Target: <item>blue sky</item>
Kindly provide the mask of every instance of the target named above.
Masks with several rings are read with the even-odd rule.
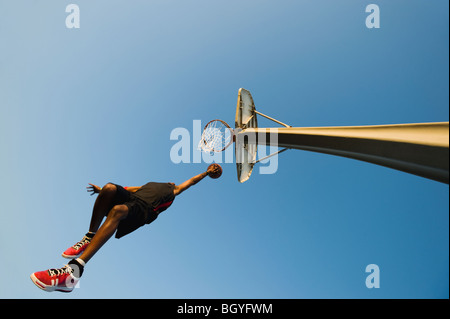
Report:
[[[88,264],[79,287],[70,294],[46,293],[36,288],[28,277],[32,272],[62,266],[66,261],[59,255],[86,233],[94,200],[84,191],[87,183],[104,184],[110,181],[124,185],[141,185],[149,181],[183,181],[207,168],[207,163],[172,163],[169,153],[176,141],[169,139],[173,129],[183,127],[193,134],[193,119],[205,122],[218,117],[233,125],[238,88],[251,90],[257,109],[293,126],[337,126],[449,121],[448,1],[330,1],[176,1],[16,1],[0,1],[0,186],[2,205],[0,216],[0,298],[449,298],[449,190],[447,185],[375,165],[333,156],[293,150],[280,155],[276,175],[262,175],[255,171],[248,183],[238,184],[234,163],[223,163],[224,175],[218,180],[207,179],[181,195],[157,221],[120,240],[111,239]],[[381,29],[367,29],[365,7],[372,2],[380,6]],[[80,29],[67,29],[65,6],[74,2],[80,7]],[[367,289],[365,267],[376,263],[380,269],[380,288]],[[273,126],[271,122],[260,119],[259,126]]]

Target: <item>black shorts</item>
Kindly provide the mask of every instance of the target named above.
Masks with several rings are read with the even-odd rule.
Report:
[[[128,214],[126,218],[120,221],[115,237],[120,238],[132,232],[145,224],[149,224],[155,220],[158,216],[148,204],[144,201],[122,187],[122,186],[112,183],[111,184],[115,185],[117,189],[116,194],[116,199],[113,205],[126,205],[128,208]]]

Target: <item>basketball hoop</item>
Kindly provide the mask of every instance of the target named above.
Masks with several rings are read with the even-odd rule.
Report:
[[[221,152],[225,150],[228,146],[232,144],[233,140],[234,132],[227,123],[219,119],[215,119],[207,123],[204,128],[198,147],[206,152]]]
[[[253,99],[249,91],[241,88],[238,93],[235,120],[235,130],[231,129],[227,123],[219,119],[212,120],[206,124],[202,133],[198,148],[211,155],[215,152],[221,152],[235,142],[235,154],[238,177],[238,181],[242,183],[249,179],[255,164],[287,150],[287,148],[276,152],[258,160],[257,159],[257,147],[256,136],[251,142],[245,134],[246,129],[258,129],[257,115],[262,116],[279,124],[290,128],[290,126],[261,113],[256,111]]]

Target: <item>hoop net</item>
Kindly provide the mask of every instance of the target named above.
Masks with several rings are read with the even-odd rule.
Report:
[[[220,152],[226,149],[232,142],[233,131],[228,124],[221,120],[213,120],[206,124],[201,137],[198,147],[206,152]]]

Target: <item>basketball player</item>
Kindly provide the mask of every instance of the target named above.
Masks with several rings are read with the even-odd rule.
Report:
[[[71,259],[67,265],[58,269],[50,269],[33,273],[30,277],[38,287],[46,291],[52,291],[71,292],[74,288],[82,274],[85,265],[94,255],[110,238],[116,232],[115,238],[120,238],[132,232],[145,224],[149,224],[155,220],[159,214],[168,208],[173,202],[176,197],[191,186],[196,184],[207,176],[214,178],[220,177],[222,170],[219,164],[211,164],[206,171],[191,178],[179,185],[172,183],[160,183],[150,182],[140,187],[123,187],[117,184],[109,183],[102,188],[92,184],[87,187],[91,194],[99,193],[94,205],[88,233],[77,243],[63,252],[62,256]],[[101,224],[106,215],[105,223]]]

